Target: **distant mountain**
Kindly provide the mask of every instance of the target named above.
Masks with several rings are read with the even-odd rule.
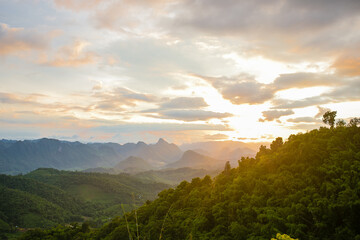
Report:
[[[148,163],[148,162],[143,159],[138,157],[131,156],[126,159],[122,161],[121,161],[117,164],[114,167],[115,172],[126,172],[130,173],[135,172],[140,172],[150,170],[154,168]]]
[[[203,155],[191,150],[187,150],[179,160],[173,163],[166,165],[167,168],[179,168],[188,167],[198,169],[215,169],[220,168],[224,166],[225,162],[220,160]]]
[[[230,161],[230,162],[235,163],[243,157],[254,157],[259,147],[262,143],[247,143],[235,141],[210,141],[208,142],[202,142],[187,144],[182,145],[181,148],[183,151],[192,150],[204,155],[213,157],[213,158]]]
[[[8,173],[12,174],[21,173],[25,173],[40,167],[47,167],[59,169],[80,169],[92,167],[107,166],[112,166],[122,158],[115,152],[100,154],[91,144],[83,144],[79,142],[73,142],[61,141],[54,139],[43,138],[38,140],[33,140],[17,141],[10,144],[5,148],[0,151],[0,173]]]
[[[115,168],[108,168],[98,167],[96,168],[88,168],[84,170],[82,170],[82,172],[89,173],[104,173],[113,174],[117,174],[117,172],[113,169]]]
[[[153,167],[161,167],[180,158],[183,152],[174,144],[167,143],[165,140],[161,139],[155,144],[146,144],[143,142],[133,143],[129,143],[122,145],[115,143],[89,143],[85,144],[78,142],[71,142],[44,138],[36,140],[26,140],[22,141],[4,140],[0,140],[0,173],[12,174],[25,173],[41,167],[61,169],[62,170],[79,170],[93,168],[103,167],[107,168],[115,166],[118,162],[132,156],[139,157],[150,163]]]
[[[153,170],[137,173],[134,175],[138,178],[143,179],[149,181],[159,182],[174,185],[176,185],[185,180],[186,181],[190,181],[194,178],[200,177],[201,178],[205,176],[206,175],[214,176],[220,172],[215,170],[208,171],[210,170],[200,169],[195,169],[187,167],[183,167],[185,168],[169,169]]]
[[[156,144],[150,144],[148,145],[143,142],[139,142],[135,145],[136,144],[126,144],[122,147],[130,149],[123,154],[126,158],[132,156],[140,157],[148,162],[155,167],[162,167],[168,163],[173,162],[180,158],[183,153],[177,145],[168,143],[164,139],[160,138]]]

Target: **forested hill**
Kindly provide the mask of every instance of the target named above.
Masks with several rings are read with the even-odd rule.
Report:
[[[123,211],[121,205],[122,203],[126,210],[131,210],[135,205],[139,206],[143,204],[148,200],[154,199],[160,191],[169,187],[169,185],[147,181],[126,174],[112,175],[108,174],[61,171],[54,169],[48,169],[42,168],[22,176],[16,176],[0,175],[0,239],[2,239],[1,232],[10,232],[16,226],[23,228],[44,227],[51,227],[61,223],[82,222],[85,220],[92,222],[92,224],[101,226],[102,223],[116,216],[121,215]]]
[[[157,199],[138,209],[135,216],[134,210],[125,218],[117,218],[99,230],[90,230],[86,232],[67,228],[58,228],[57,230],[28,232],[24,239],[31,239],[32,234],[43,236],[56,234],[72,234],[91,239],[129,239],[126,219],[133,239],[137,239],[136,216],[139,223],[139,231],[140,239],[216,239],[220,240],[243,239],[269,239],[279,232],[301,239],[360,239],[359,221],[360,217],[360,127],[353,127],[322,128],[303,134],[291,135],[285,144],[280,137],[272,143],[270,148],[261,147],[255,158],[243,158],[235,169],[226,164],[224,171],[213,179],[207,176],[202,179],[194,178],[191,183],[183,181],[177,188],[162,191]]]

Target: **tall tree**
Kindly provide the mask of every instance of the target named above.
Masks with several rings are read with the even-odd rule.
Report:
[[[327,111],[323,116],[322,121],[326,124],[330,125],[330,128],[333,128],[335,123],[335,119],[337,112],[338,111]]]

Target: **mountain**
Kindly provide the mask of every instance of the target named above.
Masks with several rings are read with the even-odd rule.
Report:
[[[168,163],[173,162],[180,158],[183,153],[177,145],[168,143],[164,139],[160,138],[156,144],[150,144],[148,145],[143,142],[139,142],[136,144],[131,144],[131,143],[123,145],[123,149],[127,149],[124,151],[124,157],[136,156],[145,160],[149,163],[155,167],[162,167]]]
[[[308,240],[337,239],[360,239],[359,219],[360,215],[360,183],[360,127],[353,126],[347,127],[322,128],[290,136],[285,143],[278,137],[269,147],[262,147],[254,158],[243,158],[236,168],[225,167],[222,173],[213,178],[206,176],[202,179],[196,178],[189,182],[183,182],[176,187],[161,192],[158,198],[127,214],[125,218],[116,218],[101,228],[87,232],[85,236],[81,229],[65,228],[41,231],[28,231],[22,239],[33,239],[38,235],[44,239],[66,233],[74,239],[145,239],[213,239],[272,239],[279,233],[289,235],[293,238]],[[276,239],[291,239],[280,236]]]
[[[236,141],[210,141],[208,142],[200,142],[188,144],[184,144],[180,147],[183,151],[192,150],[204,155],[213,157],[214,158],[229,161],[234,164],[237,164],[237,161],[241,159],[241,157],[254,157],[258,149],[261,144],[268,145],[268,143],[247,143]]]
[[[10,174],[25,173],[40,167],[54,168],[59,169],[82,169],[91,167],[112,166],[121,159],[121,156],[114,151],[110,151],[106,152],[97,150],[94,145],[75,142],[60,141],[55,139],[50,139],[45,138],[37,140],[32,140],[16,141],[6,147],[0,151],[0,173],[8,173]]]
[[[115,165],[113,169],[117,172],[128,172],[128,173],[145,171],[153,169],[153,168],[148,162],[143,159],[138,157],[131,156],[126,159],[122,161]]]
[[[222,168],[226,162],[219,160],[203,155],[191,150],[187,150],[182,156],[179,160],[173,163],[166,165],[166,168],[174,168],[172,169],[178,168],[182,168],[187,167],[197,169],[215,169]]]
[[[140,157],[155,167],[160,167],[177,159],[182,155],[182,151],[174,144],[167,143],[165,140],[161,139],[155,144],[146,144],[142,142],[134,143],[129,143],[122,145],[115,143],[85,143],[63,141],[52,139],[43,138],[36,140],[13,141],[11,140],[0,140],[0,173],[13,174],[26,173],[41,167],[50,168],[54,168],[62,170],[79,170],[91,168],[105,167],[109,168],[115,166],[118,162],[131,156]]]
[[[138,178],[143,179],[147,181],[151,181],[164,183],[169,184],[174,186],[179,184],[180,182],[185,181],[190,181],[194,178],[201,177],[203,177],[207,175],[214,176],[220,172],[216,170],[208,171],[210,170],[200,169],[195,169],[187,167],[183,167],[185,168],[169,169],[153,170],[136,173],[133,175]]]

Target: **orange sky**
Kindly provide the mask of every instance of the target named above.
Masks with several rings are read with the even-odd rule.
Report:
[[[43,137],[50,137],[68,140],[91,141],[134,142],[138,141],[155,142],[160,137],[176,143],[217,140],[270,141],[279,136],[286,138],[291,134],[323,126],[321,116],[327,109],[336,110],[339,118],[347,119],[360,116],[360,1],[353,0],[335,1],[265,0],[245,1],[227,0],[223,1],[209,0],[192,1],[184,0],[125,0],[121,1],[77,0],[31,0],[27,1],[0,1],[0,137],[11,139],[31,139]]]

